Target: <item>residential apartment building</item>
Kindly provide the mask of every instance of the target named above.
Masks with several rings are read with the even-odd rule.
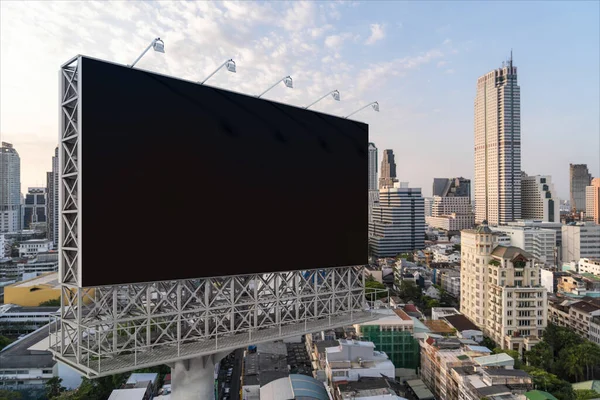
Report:
[[[369,224],[369,243],[372,254],[376,257],[392,257],[403,252],[411,252],[416,249],[424,248],[425,227],[424,202],[420,188],[399,187],[398,183],[394,188],[384,188],[379,190],[379,201],[372,205],[372,219]]]
[[[577,262],[582,258],[600,258],[600,225],[587,222],[585,223],[562,225],[562,262]]]
[[[570,202],[572,209],[572,211],[577,213],[586,211],[586,187],[591,185],[592,175],[589,172],[586,164],[570,164]]]
[[[532,379],[526,372],[514,369],[514,359],[505,353],[490,355],[491,351],[483,346],[479,346],[457,338],[444,338],[434,335],[426,335],[426,339],[420,342],[421,346],[421,379],[438,399],[451,400],[479,400],[494,395],[503,395],[502,399],[517,399],[517,395],[521,394],[533,387]]]
[[[590,323],[593,317],[597,317],[600,316],[600,306],[583,301],[579,301],[571,305],[569,309],[569,325],[573,331],[575,331],[581,336],[586,339],[589,339]]]
[[[393,150],[389,149],[385,149],[383,153],[383,157],[381,167],[381,175],[379,179],[379,189],[390,188],[394,187],[395,182],[397,182],[396,167],[395,159],[394,155]]]
[[[588,335],[589,340],[599,345],[600,345],[600,317],[593,317],[590,321],[590,327]]]
[[[586,187],[586,219],[600,225],[600,178],[593,178],[590,186]]]
[[[47,222],[46,215],[47,206],[46,202],[47,189],[42,187],[30,187],[25,197],[23,208],[23,219],[22,223],[23,229],[31,229],[32,224]]]
[[[544,175],[529,176],[523,172],[521,186],[521,215],[522,219],[552,222],[560,222],[560,212],[559,207],[560,201],[557,196],[550,176]]]
[[[517,83],[517,68],[513,65],[512,56],[508,63],[478,78],[476,96],[474,104],[474,132],[475,146],[474,151],[475,173],[475,222],[480,223],[485,220],[494,225],[516,220],[521,218],[521,143],[520,88]]]
[[[600,277],[600,258],[597,259],[583,258],[578,261],[578,273],[589,273]]]
[[[503,226],[491,227],[492,231],[502,233],[510,238],[510,246],[521,248],[534,257],[538,262],[549,265],[556,265],[558,262],[557,258],[556,235],[555,230],[523,226]]]
[[[15,232],[21,229],[21,193],[20,170],[20,158],[18,153],[11,143],[2,142],[0,149],[0,232]]]
[[[520,248],[497,245],[498,233],[492,231],[485,222],[474,230],[466,230],[461,232],[461,312],[504,349],[513,349],[522,352],[537,344],[547,324],[547,312],[546,289],[540,284],[540,268],[535,265],[535,258]]]

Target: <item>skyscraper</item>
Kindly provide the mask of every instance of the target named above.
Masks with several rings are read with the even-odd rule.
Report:
[[[0,232],[13,232],[21,229],[20,223],[21,219],[20,216],[21,208],[20,201],[21,197],[20,172],[20,158],[16,150],[11,143],[2,142],[0,150]]]
[[[22,225],[23,229],[31,229],[31,224],[47,222],[46,213],[46,199],[47,189],[42,187],[30,187],[25,197],[25,201],[23,207],[23,220]]]
[[[471,192],[471,183],[470,179],[466,179],[461,177],[455,178],[434,178],[432,190],[432,196],[449,197],[468,197],[470,200]]]
[[[383,153],[383,157],[381,167],[381,176],[379,180],[379,188],[390,188],[394,187],[394,182],[397,182],[396,167],[394,154],[392,149],[386,149]]]
[[[591,185],[586,188],[586,219],[595,222],[596,224],[600,224],[600,178],[595,178],[591,180]]]
[[[475,165],[475,201],[476,213],[475,220],[478,224],[485,220],[494,225],[516,220],[521,218],[521,143],[520,120],[520,89],[517,83],[517,69],[513,65],[512,58],[500,68],[494,70],[478,78],[477,85],[477,92],[474,104],[474,127],[475,145],[474,149]]]
[[[543,221],[548,222],[560,222],[559,200],[556,196],[556,192],[550,176],[541,175],[531,176],[523,173],[522,178],[522,189],[521,198],[522,204],[521,209],[522,219]]]
[[[52,241],[55,249],[58,248],[58,167],[58,147],[56,147],[52,161],[52,171],[47,173],[47,187],[48,191],[47,200],[47,210],[46,210],[48,229],[48,239]]]
[[[592,175],[589,172],[586,164],[570,164],[570,200],[572,211],[577,213],[586,211],[586,187],[591,185]]]
[[[425,227],[424,206],[424,200],[421,194],[421,189],[417,188],[400,187],[396,183],[396,187],[384,188],[380,189],[378,202],[374,203],[372,213],[372,219],[369,224],[369,245],[373,255],[379,257],[395,256],[400,253],[424,248]]]
[[[378,190],[377,177],[377,148],[374,143],[370,142],[368,146],[368,150],[369,160],[368,159],[369,167],[369,179],[369,190]]]

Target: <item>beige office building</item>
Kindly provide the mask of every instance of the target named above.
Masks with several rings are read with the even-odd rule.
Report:
[[[522,205],[521,210],[522,219],[549,222],[560,222],[560,212],[559,208],[560,200],[557,198],[551,176],[541,175],[529,176],[523,173],[521,185],[522,189],[521,198]]]
[[[484,221],[477,229],[461,231],[461,312],[481,329],[485,335],[491,338],[504,349],[528,350],[538,343],[547,323],[547,297],[546,288],[541,286],[540,268],[535,266],[535,258],[520,248],[509,246],[498,246],[498,233],[494,233]]]
[[[591,180],[591,185],[586,187],[586,220],[595,222],[596,224],[600,224],[600,178],[595,178]]]
[[[512,58],[508,63],[478,78],[477,85],[477,92],[474,104],[475,168],[475,222],[480,223],[485,220],[490,224],[495,225],[521,219],[521,143],[520,120],[520,89],[517,83],[517,68],[512,65]]]

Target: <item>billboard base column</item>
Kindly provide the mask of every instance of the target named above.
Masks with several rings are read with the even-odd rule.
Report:
[[[208,399],[207,400],[215,399],[215,366],[218,362],[229,354],[229,352],[224,352],[206,356],[202,356],[185,360],[177,361],[171,364],[171,391],[170,400]]]

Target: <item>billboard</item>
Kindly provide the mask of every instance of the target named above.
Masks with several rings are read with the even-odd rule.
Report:
[[[79,218],[80,229],[81,285],[85,287],[106,285],[357,265],[366,264],[368,253],[368,125],[358,122],[89,58],[82,56],[80,66],[80,133],[81,169],[79,173],[81,192]]]

